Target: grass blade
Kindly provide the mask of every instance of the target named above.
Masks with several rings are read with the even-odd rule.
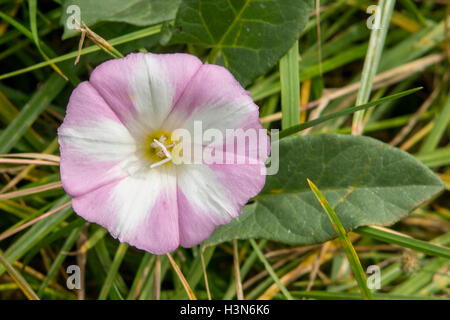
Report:
[[[39,243],[61,223],[71,215],[73,211],[70,205],[69,206],[41,221],[37,223],[7,249],[4,255],[8,262],[11,263],[19,259],[23,256]],[[52,208],[55,209],[70,200],[69,196],[65,195],[58,200]],[[6,269],[0,265],[0,276],[4,273]]]
[[[45,213],[40,215],[34,219],[31,220],[24,223],[13,229],[8,230],[3,233],[0,234],[0,241],[1,241],[25,229],[44,219],[67,207],[71,205],[71,201],[70,201],[66,203]]]
[[[155,277],[154,275],[155,271],[156,258],[153,254],[152,262],[151,260],[152,265],[151,265],[148,273],[142,278],[142,282],[140,291],[137,297],[138,300],[147,300],[152,299],[154,285],[153,285]],[[160,279],[164,279],[169,269],[169,263],[170,265],[169,259],[165,256],[161,256],[160,259],[161,268]],[[185,300],[186,298],[182,297],[184,298],[179,298]]]
[[[298,298],[309,298],[323,300],[361,300],[361,296],[356,293],[349,293],[318,291],[293,291],[294,296],[298,296]],[[377,300],[445,300],[441,298],[413,296],[402,295],[392,294],[374,294],[374,298]]]
[[[106,299],[113,284],[113,282],[119,270],[120,265],[125,255],[129,245],[126,243],[121,243],[118,248],[115,255],[112,263],[110,267],[106,278],[101,289],[99,296],[99,300],[104,300]]]
[[[0,80],[8,78],[45,67],[52,63],[56,63],[69,60],[70,59],[76,58],[79,53],[81,56],[102,50],[101,48],[96,45],[93,45],[88,47],[81,50],[80,52],[76,51],[71,52],[34,65],[18,70],[1,75],[0,76]],[[114,38],[108,41],[112,46],[123,44],[129,42],[147,37],[153,35],[157,34],[161,31],[162,25],[151,26],[125,35]]]
[[[239,258],[238,245],[237,239],[233,239],[233,252],[234,270],[235,282],[237,299],[240,300],[244,300],[244,298],[241,279],[239,262]]]
[[[432,129],[430,133],[425,140],[420,150],[419,154],[426,154],[435,150],[438,145],[450,122],[450,94],[448,94],[444,106],[442,110],[436,117],[435,124]]]
[[[200,248],[203,254],[199,254],[193,261],[186,278],[192,290],[194,290],[198,284],[204,276],[203,270],[202,255],[204,262],[205,268],[207,267],[214,253],[216,246],[209,246],[205,248]],[[173,299],[185,299],[187,298],[185,290],[179,290]]]
[[[359,259],[353,246],[351,242],[347,236],[347,233],[339,219],[334,210],[322,194],[319,189],[315,186],[313,182],[308,179],[308,183],[311,189],[322,206],[334,228],[340,240],[342,246],[346,254],[358,284],[361,294],[364,299],[374,299],[370,290],[367,286],[367,281],[365,273],[362,267]]]
[[[190,300],[197,300],[197,299],[189,284],[176,263],[170,254],[171,253],[167,253],[166,255],[168,258],[173,268],[182,284]]]
[[[147,252],[143,256],[137,271],[133,282],[128,295],[126,299],[129,300],[135,300],[139,295],[143,286],[143,283],[147,277],[155,261],[155,256]]]
[[[300,100],[299,77],[299,67],[298,63],[299,51],[299,44],[297,40],[292,47],[287,53],[287,54],[280,59],[280,71],[281,93],[282,121],[282,128],[287,128],[298,124],[300,120]]]
[[[252,251],[250,255],[246,258],[240,271],[241,277],[243,280],[248,273],[258,257],[256,251]],[[234,296],[236,292],[235,287],[235,281],[231,281],[229,286],[226,291],[225,294],[222,299],[225,300],[231,300]],[[258,244],[258,246],[261,250],[267,244],[267,240],[262,239]]]
[[[0,135],[0,153],[2,154],[9,153],[30,127],[32,124],[56,96],[60,93],[67,83],[66,81],[57,74],[52,74],[46,81],[38,91],[34,93],[29,101],[22,109],[18,115]]]
[[[254,239],[249,239],[250,243],[252,246],[258,257],[264,265],[267,271],[274,281],[278,286],[280,290],[288,300],[294,300],[294,299],[285,286],[284,286],[279,278],[265,257],[258,245],[255,241]]]
[[[1,252],[0,253],[0,263],[4,266],[11,277],[17,284],[19,287],[21,289],[28,299],[33,300],[40,300],[36,293],[35,293],[31,287],[26,281],[14,268],[5,258]]]
[[[18,110],[12,103],[4,94],[4,93],[0,91],[0,121],[6,126],[19,114]],[[43,138],[34,130],[31,128],[25,132],[24,135],[25,140],[31,144],[36,150],[41,150],[44,148],[45,142]]]
[[[355,230],[359,234],[371,237],[378,240],[393,244],[395,244],[418,251],[431,255],[445,258],[450,259],[450,248],[434,244],[424,241],[408,237],[401,234],[382,227],[366,226],[362,226]]]
[[[395,0],[380,0],[379,2],[378,9],[380,17],[380,25],[373,28],[371,34],[361,77],[361,86],[357,94],[356,105],[367,103],[369,100],[370,94],[372,90],[373,81],[378,69],[381,58],[386,37],[395,3]],[[361,135],[363,130],[364,111],[362,110],[355,113],[353,120],[352,130],[352,134]]]
[[[30,25],[32,36],[32,38],[38,50],[42,56],[46,61],[49,61],[50,59],[44,51],[42,50],[40,42],[39,35],[37,27],[37,0],[30,0],[28,1],[29,7]],[[50,62],[50,66],[61,76],[66,80],[68,80],[68,79],[59,68],[56,64]]]
[[[52,264],[45,278],[41,284],[38,290],[37,295],[42,296],[50,281],[57,275],[58,269],[62,264],[67,255],[67,253],[72,247],[75,243],[83,227],[84,226],[76,227],[72,230],[69,236],[64,243],[55,259]]]
[[[402,283],[397,286],[392,291],[393,294],[406,295],[413,296],[417,295],[419,291],[428,284],[433,282],[433,278],[435,278],[436,274],[441,270],[450,264],[450,260],[443,258],[436,258],[431,262],[427,263],[424,267],[417,271],[408,279]],[[443,274],[443,278],[447,278],[449,276],[447,274]]]
[[[13,191],[8,193],[0,194],[0,201],[10,199],[22,197],[34,194],[37,194],[45,191],[57,189],[62,188],[62,184],[58,181],[59,182],[53,182],[39,186],[35,187],[25,188],[17,191]]]
[[[428,153],[420,153],[415,156],[426,165],[429,167],[436,167],[448,165],[450,164],[450,146],[448,147],[440,148]]]
[[[353,107],[321,117],[317,119],[310,121],[306,123],[301,123],[283,130],[279,134],[280,139],[291,135],[295,133],[309,128],[326,121],[347,115],[351,114],[359,110],[364,110],[377,105],[384,102],[398,99],[402,97],[413,93],[418,91],[422,89],[422,87],[416,88],[397,93],[365,104]]]

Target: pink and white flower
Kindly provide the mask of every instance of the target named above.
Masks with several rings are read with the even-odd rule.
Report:
[[[265,182],[264,165],[269,149],[259,150],[257,163],[233,164],[174,164],[167,153],[172,151],[171,132],[180,128],[192,130],[194,121],[202,121],[203,129],[214,128],[224,132],[228,129],[261,129],[258,109],[249,95],[226,69],[220,66],[204,64],[196,57],[186,54],[148,54],[138,53],[103,63],[94,70],[89,80],[78,85],[71,95],[64,121],[58,131],[61,155],[61,179],[65,190],[73,199],[72,204],[75,212],[87,220],[104,226],[115,237],[122,241],[155,254],[162,254],[175,250],[178,246],[191,247],[206,239],[216,227],[240,215],[242,208],[250,198],[258,194]],[[225,140],[220,143],[215,142],[214,148],[224,150]]]

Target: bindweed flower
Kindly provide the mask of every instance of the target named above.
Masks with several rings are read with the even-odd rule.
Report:
[[[229,139],[230,129],[261,130],[258,108],[248,94],[225,68],[214,65],[202,64],[198,58],[187,54],[151,54],[137,53],[103,63],[92,72],[89,80],[79,84],[70,97],[64,121],[58,131],[61,156],[60,168],[63,187],[72,198],[73,211],[87,220],[107,228],[112,235],[122,241],[155,254],[162,254],[175,250],[178,246],[191,247],[206,239],[216,227],[240,215],[242,208],[250,198],[258,194],[265,182],[264,165],[269,149],[267,134],[259,135],[257,144],[245,140],[245,151],[227,148],[241,138],[236,135]],[[183,155],[186,139],[176,139],[174,132],[181,129],[194,135],[195,123],[200,123],[203,130],[216,130],[216,139],[199,143],[211,154],[234,161],[207,163],[174,161],[175,155]]]

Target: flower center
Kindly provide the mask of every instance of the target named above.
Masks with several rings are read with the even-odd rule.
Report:
[[[146,156],[151,162],[150,168],[154,168],[165,164],[171,161],[172,157],[171,152],[175,146],[175,143],[172,142],[170,133],[162,131],[158,131],[151,134],[147,137],[145,151]]]

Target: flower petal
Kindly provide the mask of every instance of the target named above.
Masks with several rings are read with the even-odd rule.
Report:
[[[198,244],[209,236],[217,226],[228,222],[239,215],[247,201],[261,190],[265,181],[265,168],[264,163],[268,153],[268,136],[257,133],[258,137],[252,144],[245,139],[244,150],[228,150],[230,144],[236,145],[239,138],[235,136],[229,141],[225,133],[226,129],[261,129],[258,109],[249,95],[225,68],[212,65],[204,65],[194,56],[183,54],[158,55],[152,54],[131,54],[124,58],[109,61],[94,69],[89,82],[83,83],[74,90],[70,100],[66,117],[58,132],[61,149],[61,175],[64,188],[72,196],[74,210],[87,220],[104,226],[119,240],[156,254],[162,254],[175,250],[180,244],[188,247]],[[207,144],[215,152],[221,151],[234,159],[234,164],[164,165],[152,169],[139,151],[152,132],[159,130],[171,132],[179,128],[188,129],[192,134],[195,120],[202,121],[203,130],[216,129],[223,133],[223,138]]]
[[[178,215],[175,171],[173,167],[160,167],[160,168],[117,181],[97,189],[89,193],[73,199],[74,210],[88,221],[99,224],[108,229],[110,233],[121,241],[126,242],[140,249],[146,250],[155,254],[163,254],[175,250],[179,244]]]
[[[269,140],[267,134],[259,135],[259,129],[263,129],[259,121],[259,110],[248,94],[225,68],[213,65],[203,65],[195,75],[174,107],[164,124],[168,130],[183,128],[194,133],[194,121],[201,121],[203,131],[210,129],[215,129],[221,131],[223,140],[209,144],[208,148],[222,152],[224,157],[232,155],[232,164],[193,165],[189,164],[178,168],[177,172],[178,182],[178,199],[180,230],[180,242],[182,246],[190,247],[199,243],[209,237],[217,226],[227,223],[233,218],[241,214],[243,205],[247,203],[248,199],[259,193],[265,182],[265,162],[269,151]],[[238,137],[234,136],[227,140],[226,129],[253,129],[257,138],[251,143],[245,139],[244,148],[235,148]]]
[[[60,146],[61,160],[60,164],[61,178],[64,188],[71,196],[76,196],[90,191],[100,186],[121,178],[127,175],[127,170],[131,169],[131,164],[136,161],[135,154],[135,144],[134,139],[98,93],[88,82],[83,82],[72,93],[67,109],[67,113],[63,123],[58,130],[58,137]]]
[[[258,194],[264,185],[265,177],[262,173],[265,167],[263,162],[253,165],[213,165],[209,166],[203,165],[188,165],[178,168],[177,172],[178,186],[178,196],[180,245],[187,247],[194,246],[209,237],[217,226],[230,222],[232,218],[239,216],[242,210],[242,206],[246,204],[248,199]]]
[[[150,131],[159,129],[161,125],[193,76],[201,66],[201,61],[192,55],[184,54],[168,54],[134,53],[120,59],[109,60],[96,68],[91,75],[90,81],[121,120],[135,136],[147,135]]]
[[[244,90],[228,70],[223,67],[215,65],[202,65],[190,82],[177,102],[164,124],[170,131],[179,128],[184,128],[193,133],[194,121],[202,121],[203,131],[210,128],[217,129],[225,133],[225,129],[244,128],[260,128],[259,115],[259,108],[253,101],[250,96],[248,91]]]

